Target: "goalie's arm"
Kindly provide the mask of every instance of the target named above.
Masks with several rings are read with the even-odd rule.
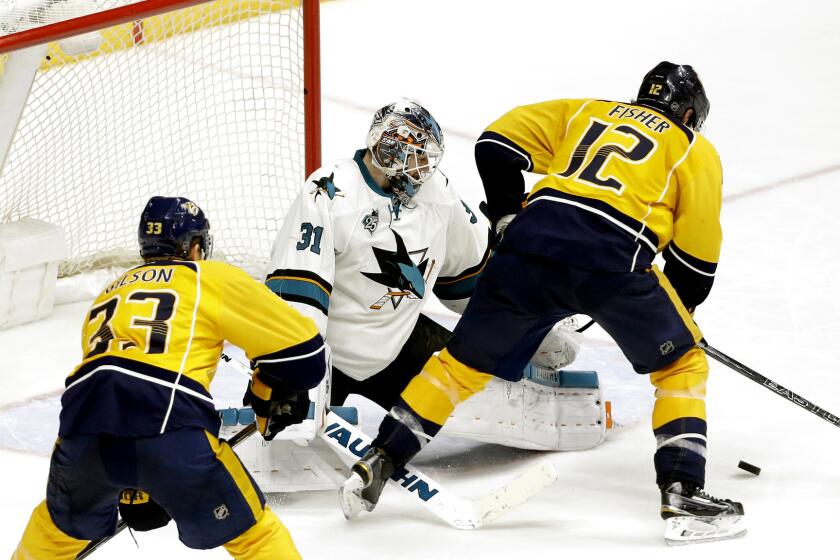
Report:
[[[314,320],[320,333],[326,337],[330,301],[335,272],[335,256],[333,222],[329,198],[325,196],[316,197],[310,192],[313,181],[309,180],[288,212],[273,245],[266,283],[270,290],[282,298],[300,312]]]
[[[436,279],[433,291],[445,307],[459,314],[463,313],[467,303],[474,290],[479,275],[486,265],[490,255],[488,244],[488,231],[485,223],[460,199],[453,193],[446,235],[446,254],[440,275]]]

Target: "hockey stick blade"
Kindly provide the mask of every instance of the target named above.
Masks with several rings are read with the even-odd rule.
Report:
[[[416,468],[410,465],[394,474],[389,482],[405,491],[438,517],[455,528],[467,530],[479,528],[490,523],[518,506],[556,480],[558,475],[550,460],[541,460],[522,473],[509,483],[487,496],[473,500],[456,496]],[[372,440],[358,428],[346,422],[333,411],[327,414],[327,424],[320,437],[340,456],[345,458],[351,464],[364,455]],[[358,513],[351,509],[351,517]]]
[[[125,529],[128,525],[120,518],[115,531],[112,535],[95,540],[89,542],[87,546],[76,556],[76,560],[81,560],[88,557],[92,553]],[[256,424],[250,424],[240,430],[226,442],[233,448],[256,432],[257,428]]]
[[[704,543],[741,537],[745,535],[747,531],[746,523],[744,517],[740,515],[729,515],[714,517],[692,517],[688,516],[672,517],[666,521],[665,538],[666,544],[673,546]]]

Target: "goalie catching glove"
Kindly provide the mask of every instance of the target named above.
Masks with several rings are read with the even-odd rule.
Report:
[[[250,381],[243,400],[243,405],[252,407],[256,417],[257,428],[265,440],[270,441],[281,431],[291,425],[300,423],[307,418],[310,404],[309,394],[308,390],[295,390],[285,387],[280,383],[275,382],[273,387],[266,384],[261,380],[257,369]]]
[[[536,352],[530,360],[532,364],[552,370],[558,370],[566,367],[574,362],[580,349],[580,335],[576,332],[577,322],[574,317],[569,317],[557,323],[544,338]]]

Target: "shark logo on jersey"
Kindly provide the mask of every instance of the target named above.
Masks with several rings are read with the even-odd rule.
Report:
[[[378,210],[374,208],[370,213],[364,216],[361,222],[364,229],[368,231],[372,236],[378,226],[379,220],[379,215]]]
[[[331,201],[337,196],[343,197],[344,195],[339,188],[334,185],[334,173],[331,173],[329,177],[321,177],[320,179],[312,181],[317,186],[310,192],[314,195],[314,199],[317,200],[317,197],[321,194],[325,194]]]
[[[425,294],[425,283],[434,265],[434,260],[427,274],[428,259],[425,258],[428,248],[415,251],[408,251],[402,238],[397,232],[391,230],[396,240],[396,252],[376,247],[371,247],[381,271],[376,273],[362,272],[364,276],[388,288],[386,293],[370,306],[372,310],[380,310],[389,299],[395,310],[405,298],[412,299],[422,299]],[[413,261],[411,256],[417,256],[418,262]]]

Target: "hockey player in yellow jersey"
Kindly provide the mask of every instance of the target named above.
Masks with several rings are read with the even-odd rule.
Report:
[[[142,488],[158,504],[163,516],[174,518],[183,544],[200,550],[222,546],[235,558],[264,560],[301,558],[287,530],[265,503],[264,497],[228,444],[218,438],[220,423],[209,390],[225,339],[243,348],[255,367],[246,395],[255,410],[259,432],[268,440],[286,426],[304,420],[308,410],[307,390],[318,384],[327,369],[326,347],[315,325],[237,267],[208,260],[212,247],[208,221],[199,207],[185,198],[154,197],[146,204],[139,226],[139,240],[144,264],[129,270],[106,287],[89,309],[82,331],[82,361],[65,381],[58,439],[52,454],[46,500],[35,509],[13,559],[72,559],[91,541],[112,535],[117,527],[117,499],[124,488]]]
[[[488,216],[501,240],[446,348],[427,362],[422,372],[413,379],[384,420],[370,452],[356,466],[341,496],[349,510],[373,509],[387,477],[404,464],[434,436],[458,404],[482,389],[492,376],[515,380],[546,330],[557,321],[576,312],[590,315],[612,336],[636,371],[648,374],[657,391],[652,424],[657,443],[654,462],[662,498],[661,517],[738,517],[744,513],[741,504],[705,495],[706,412],[704,403],[708,364],[697,343],[702,337],[691,313],[707,297],[714,278],[722,239],[720,220],[722,173],[719,158],[711,143],[699,133],[710,106],[699,77],[691,67],[662,62],[645,75],[635,102],[617,102],[592,99],[564,99],[517,107],[491,124],[476,142],[476,163],[486,191]],[[544,175],[523,203],[525,187],[522,170]],[[652,263],[655,254],[662,252],[666,263],[662,272]]]

